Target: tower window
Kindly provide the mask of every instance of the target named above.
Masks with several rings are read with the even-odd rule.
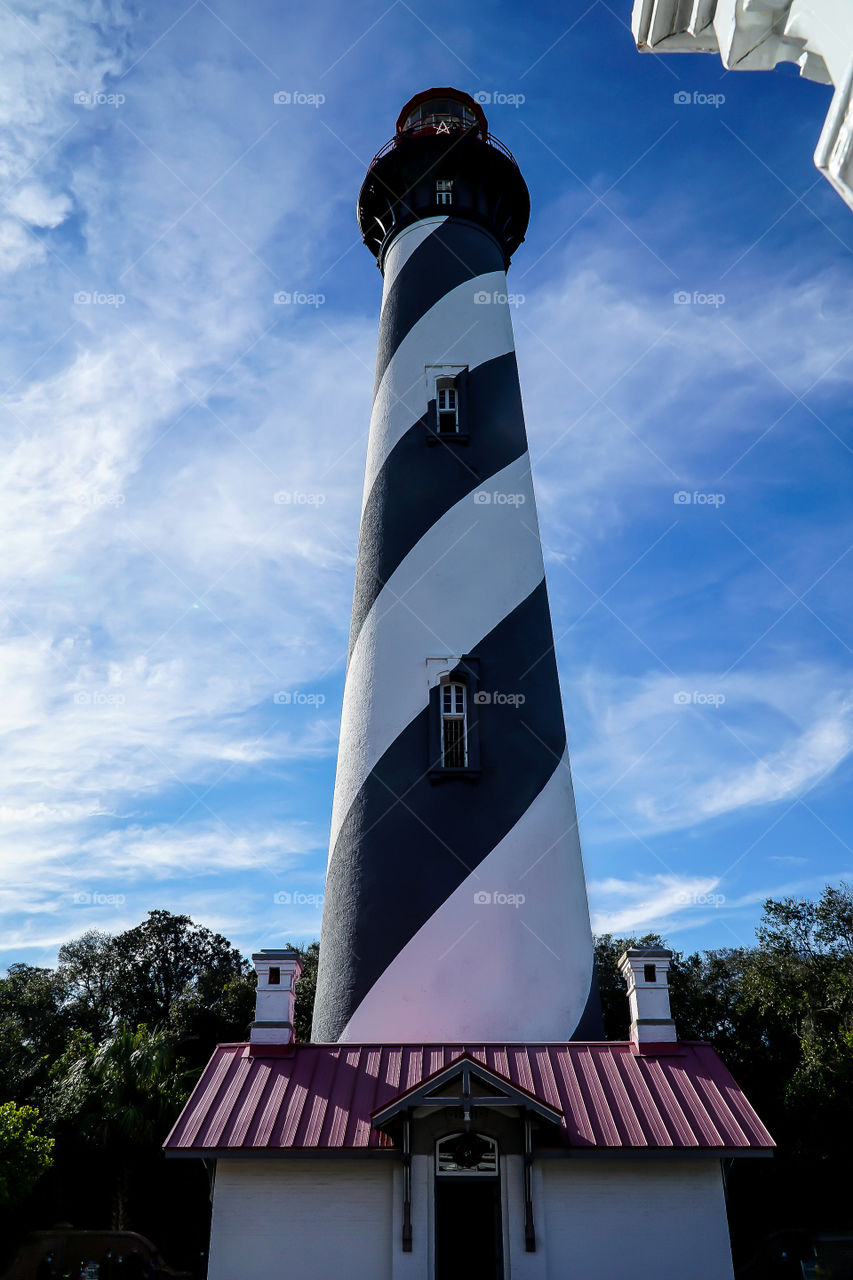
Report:
[[[279,985],[281,980],[280,975],[280,966],[270,966],[269,973],[269,980],[268,978],[269,985]]]
[[[656,982],[656,968],[654,964],[644,964],[644,982]]]
[[[480,758],[480,728],[479,659],[473,655],[446,655],[426,659],[429,690],[428,758],[427,773],[431,782],[440,783],[460,779],[476,782],[481,775]]]
[[[466,690],[464,684],[455,682],[448,682],[441,685],[442,764],[444,768],[465,768],[467,764],[467,721]]]
[[[436,180],[436,203],[440,205],[448,205],[452,204],[453,187],[453,180],[441,179]]]
[[[469,444],[471,420],[470,403],[468,392],[468,367],[463,365],[441,364],[425,366],[426,415],[424,419],[426,443],[435,446],[440,440],[457,445]]]
[[[436,383],[437,421],[439,434],[449,434],[458,432],[459,428],[458,403],[458,395],[455,380],[451,378],[439,378]]]

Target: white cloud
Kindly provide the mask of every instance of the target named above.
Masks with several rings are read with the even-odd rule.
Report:
[[[579,805],[600,835],[609,821],[607,807],[617,812],[630,829],[641,835],[700,825],[709,820],[751,808],[804,797],[853,752],[853,702],[843,673],[830,678],[826,667],[802,666],[736,673],[723,680],[717,674],[694,672],[687,677],[650,674],[637,678],[613,678],[591,669],[572,689],[584,702],[592,730],[585,744],[573,752],[573,766],[579,786]]]
[[[688,909],[717,907],[720,896],[717,892],[718,878],[710,876],[681,876],[664,874],[640,879],[628,880],[613,877],[589,883],[589,892],[593,932],[619,935],[671,931],[675,926],[679,915]]]
[[[70,197],[65,194],[52,194],[39,184],[30,184],[18,188],[7,202],[7,206],[14,215],[33,226],[52,229],[58,226],[64,221],[73,206]]]
[[[42,261],[45,255],[44,246],[30,235],[19,223],[4,218],[0,223],[0,273],[7,274]]]
[[[665,494],[681,489],[724,489],[731,499],[739,484],[738,458],[802,394],[819,407],[821,398],[848,392],[853,376],[847,356],[853,313],[849,292],[840,299],[838,274],[824,272],[806,280],[759,261],[743,270],[724,306],[676,305],[673,291],[650,287],[638,270],[634,252],[609,244],[606,221],[574,236],[571,252],[553,254],[548,282],[530,291],[513,317],[545,540],[556,554],[576,555],[582,547],[604,538]],[[769,476],[777,469],[771,453]]]
[[[799,732],[792,734],[779,750],[769,750],[766,757],[738,769],[729,769],[726,776],[713,780],[698,792],[697,803],[700,816],[711,817],[746,806],[764,804],[801,796],[839,766],[853,750],[853,698],[836,695],[834,699],[827,699],[814,720]]]

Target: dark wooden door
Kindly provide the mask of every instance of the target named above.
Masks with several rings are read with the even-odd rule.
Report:
[[[435,1280],[504,1280],[499,1178],[445,1177],[435,1179],[436,1260]]]

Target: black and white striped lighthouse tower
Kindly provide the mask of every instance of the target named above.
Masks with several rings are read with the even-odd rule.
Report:
[[[333,814],[312,1040],[403,1042],[537,1041],[595,1037],[599,1027],[590,924],[507,291],[506,269],[528,226],[528,189],[510,152],[489,135],[484,113],[470,96],[450,88],[417,94],[402,111],[394,139],[373,159],[360,193],[357,217],[385,278]]]

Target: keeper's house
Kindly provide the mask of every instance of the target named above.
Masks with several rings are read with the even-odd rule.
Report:
[[[298,959],[292,951],[265,951],[254,957],[259,977],[258,1012],[250,1043],[219,1046],[165,1146],[169,1156],[202,1158],[211,1165],[214,1197],[209,1280],[279,1280],[284,1270],[316,1280],[457,1280],[461,1277],[557,1280],[589,1276],[601,1280],[732,1280],[721,1162],[733,1156],[769,1156],[773,1139],[714,1050],[708,1044],[678,1041],[669,1015],[668,952],[628,952],[622,959],[633,1020],[629,1042],[430,1044],[293,1043],[289,1038]]]

